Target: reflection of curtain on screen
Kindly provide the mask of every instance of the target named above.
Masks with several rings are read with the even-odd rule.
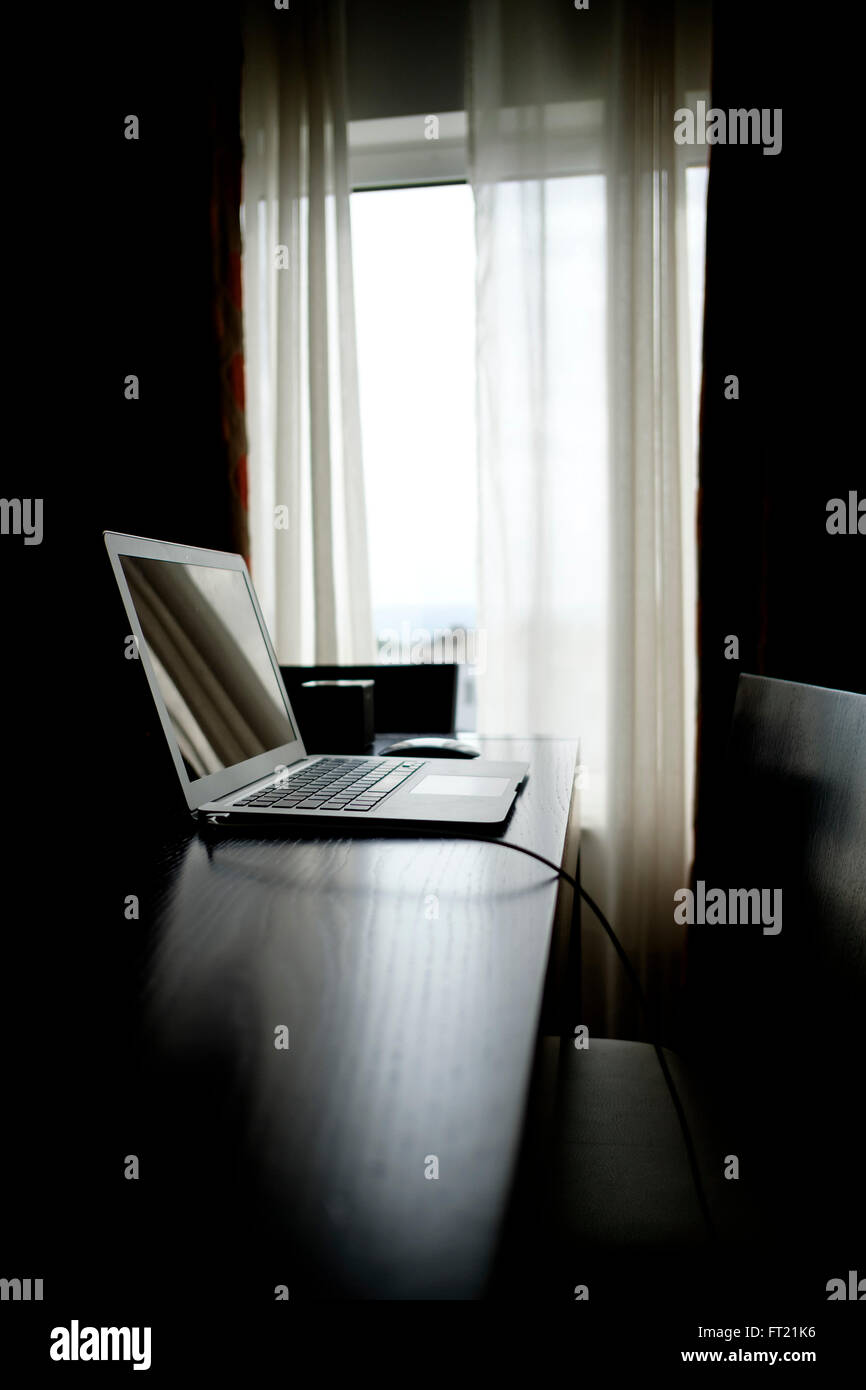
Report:
[[[188,774],[192,780],[220,770],[225,764],[204,735],[202,726],[185,701],[163,665],[158,659],[154,649],[149,647],[149,654],[182,757],[186,765]]]
[[[147,644],[167,673],[185,705],[223,765],[228,766],[280,745],[287,740],[287,721],[229,631],[182,566],[124,556],[123,565]]]
[[[231,765],[253,755],[254,739],[249,728],[240,728],[237,710],[201,659],[196,648],[168,605],[140,573],[129,566],[127,573],[130,589],[148,646],[155,654],[181,696],[186,707],[205,732],[205,736],[223,765]]]
[[[583,869],[589,887],[604,905],[656,999],[669,997],[683,944],[672,918],[672,892],[689,881],[694,674],[694,477],[686,306],[685,173],[674,138],[674,111],[686,103],[686,91],[708,87],[709,4],[613,3],[580,11],[552,0],[470,0],[469,117],[471,175],[476,198],[480,571],[479,627],[487,630],[488,665],[479,679],[479,726],[486,731],[580,736],[585,766]],[[640,1027],[610,957],[593,957],[596,937],[584,932],[595,1024],[623,1037]]]

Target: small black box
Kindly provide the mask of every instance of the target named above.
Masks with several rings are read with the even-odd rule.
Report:
[[[307,753],[323,752],[330,753],[365,752],[372,743],[374,736],[374,681],[370,679],[309,680],[302,684],[300,707],[297,712],[301,733]]]

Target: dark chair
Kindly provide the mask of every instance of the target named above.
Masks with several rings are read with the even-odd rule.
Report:
[[[782,1270],[797,1260],[822,1287],[822,1264],[809,1253],[821,1248],[825,1264],[863,1257],[865,1152],[862,1118],[866,1069],[866,696],[744,675],[739,682],[728,755],[728,799],[712,861],[701,868],[707,887],[782,888],[782,931],[773,937],[754,926],[693,926],[689,942],[687,1058],[666,1053],[688,1119],[716,1241],[742,1259],[744,1245],[771,1255]],[[677,1115],[652,1046],[646,1043],[593,1039],[585,1052],[563,1038],[558,1057],[545,1216],[548,1246],[573,1271],[576,1257],[667,1256],[706,1249],[709,1240]],[[723,1176],[728,1154],[739,1158],[739,1179]]]
[[[374,679],[374,719],[376,733],[435,734],[451,734],[455,727],[458,665],[454,663],[413,664],[289,666],[280,666],[280,672],[304,734],[300,690],[304,682],[312,680]]]

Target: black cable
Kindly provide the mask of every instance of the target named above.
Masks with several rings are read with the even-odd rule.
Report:
[[[648,1026],[650,1021],[648,1004],[638,976],[626,952],[604,914],[589,894],[572,875],[541,854],[524,846],[505,840],[473,834],[471,838],[513,849],[535,859],[548,867],[577,891],[597,918],[612,944],[636,993]],[[661,1045],[653,1037],[652,1044],[673,1103],[683,1136],[698,1202],[711,1239],[716,1240],[716,1232],[703,1187],[696,1152],[685,1112]]]

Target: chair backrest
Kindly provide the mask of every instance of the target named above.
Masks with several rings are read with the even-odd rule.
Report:
[[[458,664],[438,663],[422,664],[281,666],[280,671],[294,709],[300,710],[299,691],[303,682],[311,680],[374,679],[374,717],[376,733],[450,734],[455,728]]]
[[[866,695],[851,693],[743,674],[739,682],[728,753],[728,765],[739,817],[729,825],[733,858],[748,872],[771,874],[790,894],[783,921],[802,934],[806,962],[810,969],[822,962],[834,972],[834,990],[846,981],[866,1002]],[[831,1006],[838,1011],[836,994]]]
[[[781,890],[781,930],[739,925],[694,925],[688,943],[692,1013],[699,1038],[734,1092],[751,1097],[752,1114],[797,1148],[797,1135],[821,1133],[822,1159],[833,1169],[831,1150],[840,1154],[839,1174],[852,1173],[858,1141],[851,1119],[859,1111],[866,1064],[866,696],[749,675],[740,676],[728,750],[725,805],[712,855],[701,869],[706,887]],[[802,1161],[809,1163],[809,1140]]]

